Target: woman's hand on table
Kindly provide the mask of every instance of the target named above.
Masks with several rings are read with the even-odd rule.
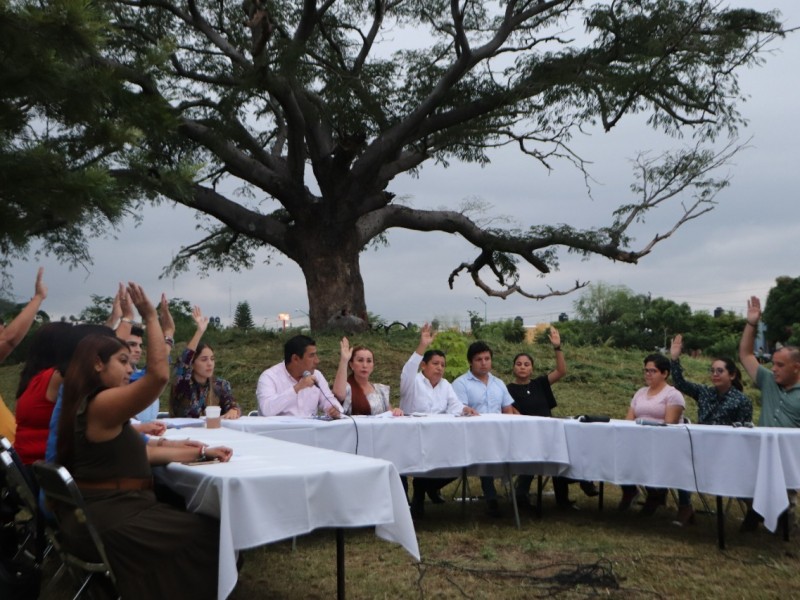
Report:
[[[222,446],[216,447],[205,447],[205,457],[211,460],[215,459],[221,462],[228,462],[231,458],[234,451],[230,448]]]
[[[237,419],[241,417],[241,410],[237,407],[232,407],[220,417],[223,419],[232,420]]]

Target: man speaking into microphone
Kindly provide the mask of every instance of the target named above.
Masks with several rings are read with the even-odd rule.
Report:
[[[258,380],[256,392],[260,415],[265,416],[287,415],[302,417],[313,417],[320,413],[325,414],[332,418],[339,418],[343,409],[332,393],[322,373],[316,370],[319,360],[315,341],[306,335],[297,335],[288,340],[284,346],[284,362],[276,364],[263,372]]]

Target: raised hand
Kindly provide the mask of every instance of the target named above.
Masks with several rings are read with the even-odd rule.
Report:
[[[352,356],[352,349],[350,345],[347,337],[343,337],[340,342],[340,360],[342,360],[349,363]]]
[[[165,294],[162,292],[159,310],[159,317],[162,327],[165,336],[170,337],[174,336],[175,328],[174,320],[170,312],[168,302]]]
[[[106,322],[106,325],[112,328],[116,328],[123,315],[120,300],[120,294],[125,293],[124,287],[120,283],[120,288],[115,295],[112,304],[111,312]]]
[[[38,296],[42,300],[46,299],[48,291],[48,289],[43,280],[44,267],[39,267],[36,278],[35,285],[35,292],[34,296]]]
[[[134,305],[141,316],[143,321],[157,317],[155,309],[145,293],[142,287],[133,282],[129,282],[126,293],[120,296],[121,303],[124,313],[126,304],[131,303]]]
[[[670,351],[670,356],[672,360],[677,360],[681,354],[682,348],[682,334],[677,334],[673,339],[671,344]]]
[[[561,340],[559,331],[557,330],[555,326],[551,325],[549,335],[549,339],[551,343],[555,348],[561,345]]]
[[[132,320],[134,315],[133,308],[136,302],[132,302],[129,292],[121,282],[118,293],[122,317]]]
[[[747,307],[746,321],[752,326],[756,326],[761,317],[762,312],[759,298],[753,295],[748,302]]]
[[[420,345],[426,348],[433,342],[436,336],[437,332],[433,332],[430,323],[425,323],[421,329],[420,338]]]
[[[209,322],[208,317],[204,316],[201,311],[200,307],[195,305],[192,310],[192,317],[195,322],[197,326],[198,331],[205,332],[208,326]]]

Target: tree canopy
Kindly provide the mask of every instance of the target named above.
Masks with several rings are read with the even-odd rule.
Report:
[[[800,330],[800,286],[800,277],[783,276],[776,279],[775,285],[769,291],[763,313],[763,320],[766,327],[766,339],[772,346],[777,342],[786,343],[790,340],[795,339]]]
[[[687,303],[678,303],[670,299],[637,293],[626,287],[597,282],[586,287],[573,305],[578,319],[558,324],[564,340],[574,344],[603,344],[616,347],[637,347],[644,350],[667,349],[673,337],[679,333],[683,334],[685,352],[700,350],[711,354],[735,356],[744,323],[743,318],[730,312],[717,314],[713,317],[705,312],[693,313]]]
[[[86,246],[89,238],[109,233],[125,214],[126,203],[136,194],[135,190],[125,190],[109,170],[115,151],[132,140],[123,123],[115,121],[114,112],[123,109],[124,97],[133,95],[112,72],[94,59],[104,39],[101,31],[108,26],[107,16],[79,0],[56,0],[52,2],[22,2],[0,0],[0,272],[4,272],[14,258],[27,256],[35,239],[41,241],[45,251],[71,263],[91,262]]]
[[[715,194],[728,183],[710,174],[735,151],[735,141],[716,154],[702,144],[735,134],[739,126],[737,69],[758,63],[764,45],[782,32],[777,14],[724,7],[707,0],[615,0],[611,2],[508,0],[503,2],[419,0],[245,0],[241,3],[197,0],[100,0],[89,5],[70,0],[57,0],[46,4],[88,26],[75,59],[65,65],[70,76],[88,78],[81,94],[64,94],[58,82],[44,92],[77,103],[79,109],[58,112],[18,81],[8,94],[14,107],[36,106],[20,119],[43,118],[48,125],[28,141],[28,129],[8,127],[7,146],[19,151],[61,141],[64,145],[62,174],[97,174],[90,189],[114,189],[113,202],[92,206],[93,193],[67,206],[88,211],[73,222],[112,223],[131,201],[168,199],[208,215],[205,237],[181,249],[170,268],[244,268],[253,267],[258,250],[281,253],[300,265],[306,279],[312,328],[322,327],[338,311],[367,316],[358,256],[368,245],[384,243],[391,228],[456,233],[476,247],[476,257],[454,266],[449,283],[464,272],[488,294],[504,297],[516,292],[535,299],[571,290],[532,292],[518,286],[521,263],[545,275],[558,266],[558,249],[634,263],[683,224],[713,208]],[[614,212],[608,224],[582,231],[565,224],[531,224],[526,230],[485,226],[462,210],[417,210],[396,201],[390,184],[401,173],[418,173],[425,163],[489,162],[492,148],[511,144],[546,168],[565,158],[583,171],[587,165],[568,147],[572,134],[595,124],[610,132],[624,116],[643,113],[651,126],[669,136],[689,134],[693,141],[679,153],[638,160],[629,200]],[[679,217],[641,247],[633,248],[631,228],[659,206],[680,197]],[[31,18],[30,0],[3,0],[3,6]],[[36,54],[12,62],[37,70]],[[13,223],[13,231],[36,230],[30,223]],[[73,252],[83,249],[73,228]],[[7,243],[24,248],[19,237]]]

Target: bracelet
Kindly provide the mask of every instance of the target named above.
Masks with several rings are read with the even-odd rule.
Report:
[[[555,352],[559,352],[563,350],[562,349],[561,345],[557,346],[554,346],[553,349]]]
[[[199,450],[199,459],[202,460],[206,460],[207,456],[206,455],[205,446],[201,446]]]
[[[170,347],[174,347],[175,342],[173,337],[171,336],[165,336],[164,338],[166,345],[167,343]]]
[[[122,317],[120,320],[120,322],[128,323],[129,324],[133,325],[134,323],[135,322],[131,319],[126,317]]]
[[[748,321],[747,320],[747,325],[749,325],[754,328],[756,328],[758,324],[758,321],[755,322],[757,323],[752,323]]]

